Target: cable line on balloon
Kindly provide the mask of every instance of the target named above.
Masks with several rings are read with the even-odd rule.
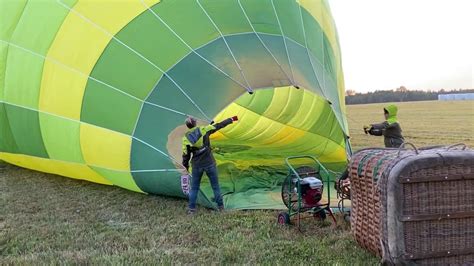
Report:
[[[267,52],[268,52],[284,74],[291,83],[296,86],[297,85],[289,76],[285,71],[282,66],[276,58],[275,56],[270,50],[264,42],[260,36],[256,31],[253,25],[244,8],[242,5],[240,0],[238,0],[238,3],[251,28],[252,28],[253,32],[256,36]]]
[[[202,59],[207,63],[217,70],[222,74],[246,90],[250,93],[253,93],[250,87],[244,85],[238,81],[233,78],[227,73],[211,62],[195,50],[175,31],[155,12],[147,5],[145,3],[143,0],[140,0],[143,5],[171,32],[189,49],[191,50],[191,52],[195,54]]]
[[[84,73],[73,67],[69,66],[54,58],[49,56],[45,56],[38,53],[27,48],[23,47],[11,42],[3,41],[5,40],[0,40],[0,42],[7,44],[41,58],[45,60],[49,61],[63,68],[80,75],[88,79],[92,80],[101,84],[120,93],[137,101],[157,107],[161,109],[185,116],[189,116],[189,114],[170,108],[143,100],[120,89],[116,87],[98,79],[88,75]],[[207,121],[200,118],[196,118],[203,121]]]
[[[322,87],[318,79],[318,77],[312,61],[311,59],[311,55],[309,51],[308,46],[306,32],[303,19],[301,7],[297,1],[297,3],[298,7],[300,16],[301,26],[305,44],[305,49],[309,60],[311,65],[312,71],[315,77],[317,84],[321,91],[322,96],[326,99],[328,99],[324,92],[324,87]]]
[[[202,5],[199,0],[196,0],[198,4],[202,10],[206,15],[210,21],[219,33],[225,44],[235,63],[241,75],[246,83],[248,87],[248,91],[251,95],[253,92],[253,90],[244,73],[243,70],[238,62],[225,37],[219,28]]]
[[[37,109],[12,103],[6,101],[0,100],[0,103],[2,103],[31,111],[37,112],[40,113],[62,119],[70,121],[88,125],[99,128],[107,130],[111,130],[111,129],[100,126],[83,121],[67,117]],[[140,142],[153,149],[159,153],[163,155],[169,159],[174,163],[176,163],[183,169],[185,168],[184,167],[180,162],[170,155],[162,151],[154,146],[139,138],[126,134],[122,132],[114,131],[115,132],[122,135],[133,138],[134,139]]]
[[[292,64],[290,57],[286,40],[286,37],[283,31],[283,29],[278,16],[275,5],[273,0],[271,0],[272,7],[278,23],[280,31],[282,35],[286,53],[289,64],[290,69],[292,77],[292,83],[296,85],[296,81],[295,81],[293,69]]]
[[[89,23],[100,30],[112,39],[116,41],[144,60],[156,69],[160,71],[163,75],[170,79],[170,80],[183,94],[197,109],[208,121],[212,120],[201,108],[184,90],[170,75],[158,66],[152,62],[140,53],[123,42],[99,25],[72,8],[71,8],[59,0],[57,0],[58,3],[70,11],[78,16],[85,21]]]

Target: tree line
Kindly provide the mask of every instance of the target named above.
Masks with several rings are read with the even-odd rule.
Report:
[[[438,100],[438,94],[474,93],[474,89],[446,90],[443,89],[438,91],[410,90],[409,90],[402,86],[403,87],[398,88],[395,90],[382,90],[373,92],[363,93],[357,93],[351,90],[346,91],[345,101],[347,105],[375,103],[394,102],[417,101],[423,101]]]

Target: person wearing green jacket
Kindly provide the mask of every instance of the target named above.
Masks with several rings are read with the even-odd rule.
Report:
[[[365,134],[368,134],[376,136],[384,136],[384,141],[385,147],[390,148],[396,148],[400,147],[403,142],[404,144],[404,138],[402,135],[402,130],[400,124],[397,119],[397,115],[398,109],[396,105],[389,105],[384,108],[384,116],[387,121],[377,124],[372,124],[369,126],[364,126],[364,130]]]
[[[234,116],[218,123],[205,126],[197,126],[196,118],[188,117],[185,122],[188,130],[183,137],[182,142],[183,159],[182,164],[189,173],[189,162],[191,161],[192,166],[191,183],[191,188],[189,192],[189,204],[187,213],[192,216],[196,211],[196,203],[202,177],[204,173],[206,173],[210,181],[214,194],[215,200],[220,211],[224,209],[224,205],[220,190],[218,179],[218,173],[215,159],[214,158],[212,152],[210,140],[210,135],[238,120],[238,116]]]

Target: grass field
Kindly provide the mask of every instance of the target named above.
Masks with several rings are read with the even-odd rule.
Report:
[[[470,147],[474,147],[474,101],[427,101],[423,102],[413,102],[397,103],[399,110],[399,118],[406,141],[413,143],[418,147],[439,144],[447,144],[464,143]],[[383,107],[387,104],[369,104],[365,105],[354,105],[348,106],[347,114],[352,142],[353,149],[357,150],[364,147],[373,146],[379,146],[383,145],[383,137],[366,136],[362,129],[364,125],[383,121]]]
[[[41,173],[7,165],[1,171],[0,189],[2,202],[0,212],[0,264],[56,264],[60,263],[127,264],[186,263],[238,263],[333,264],[346,265],[353,264],[366,265],[377,264],[379,260],[358,247],[349,232],[349,226],[341,220],[335,229],[328,226],[306,223],[301,234],[294,228],[282,228],[276,224],[276,211],[239,211],[220,214],[201,209],[199,214],[191,219],[184,214],[186,204],[185,200],[138,194],[115,187],[104,186]],[[466,102],[420,102],[399,104],[400,118],[406,139],[420,146],[463,142],[474,147],[474,101]],[[348,114],[354,150],[369,146],[380,146],[383,142],[382,138],[366,136],[362,131],[362,125],[383,120],[382,104],[348,106]]]

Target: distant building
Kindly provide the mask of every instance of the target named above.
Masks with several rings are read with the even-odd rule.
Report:
[[[464,100],[474,100],[474,93],[461,93],[459,94],[439,94],[438,96],[438,100],[441,101],[445,101]]]

